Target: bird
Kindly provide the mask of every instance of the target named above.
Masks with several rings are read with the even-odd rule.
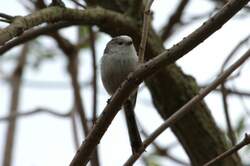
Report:
[[[132,38],[126,35],[122,35],[113,38],[108,42],[104,51],[103,55],[101,59],[101,68],[100,66],[101,74],[101,78],[103,85],[106,90],[108,94],[112,96],[115,92],[120,86],[122,82],[126,79],[131,72],[135,71],[139,64],[138,59],[137,53],[134,46]],[[134,91],[124,103],[123,105],[123,109],[125,113],[125,117],[128,129],[129,138],[132,151],[133,154],[138,152],[142,144],[142,142],[139,131],[137,125],[134,110],[136,102],[137,92],[138,91]]]

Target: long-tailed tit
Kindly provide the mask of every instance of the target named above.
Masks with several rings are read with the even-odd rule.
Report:
[[[138,64],[138,59],[137,55],[132,39],[128,36],[123,35],[114,38],[108,42],[104,51],[104,54],[101,60],[101,76],[103,84],[107,92],[111,95],[113,95],[122,82],[127,78],[128,74],[132,72],[137,68]],[[132,152],[135,153],[140,147],[142,143],[140,135],[137,126],[135,117],[134,110],[136,99],[136,92],[134,92],[124,104],[123,106],[125,113],[126,120],[128,128],[128,130]]]

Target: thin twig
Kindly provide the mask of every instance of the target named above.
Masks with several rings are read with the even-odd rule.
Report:
[[[73,92],[75,103],[78,113],[80,117],[84,133],[85,136],[87,136],[89,132],[89,129],[88,120],[87,120],[85,108],[83,104],[83,99],[81,95],[81,91],[78,80],[78,64],[77,55],[75,54],[70,54],[69,53],[70,57],[68,57],[68,69],[71,80]],[[93,163],[92,160],[91,158],[91,163]],[[91,164],[94,165],[96,164]]]
[[[237,89],[227,88],[225,89],[228,95],[235,95],[245,97],[250,97],[250,92],[249,91],[237,90],[239,89],[235,90]],[[219,88],[217,88],[213,91],[216,92],[220,92],[221,94],[221,89]],[[204,88],[208,86],[206,85],[203,85],[199,87]]]
[[[169,146],[162,148],[160,145],[159,146],[155,140],[153,143],[152,141],[152,144],[155,148],[156,152],[155,153],[160,156],[164,157],[184,166],[186,166],[191,165],[177,158],[169,153],[169,150],[175,146],[172,146],[177,144],[172,144]],[[145,137],[147,138],[148,136],[148,134],[143,127],[141,123],[138,123],[140,127],[141,131],[141,132],[144,136]]]
[[[126,161],[125,165],[127,165],[128,166],[133,164],[140,156],[143,153],[147,146],[151,144],[154,140],[156,138],[164,131],[173,124],[190,111],[193,106],[199,102],[207,95],[219,85],[224,81],[225,81],[227,77],[245,62],[250,56],[250,48],[244,55],[226,70],[214,81],[206,88],[200,91],[200,93],[194,97],[177,111],[172,115],[159,127],[144,141],[143,140],[143,145],[137,153],[133,155]]]
[[[84,9],[88,8],[84,5],[80,3],[76,0],[70,0],[73,2],[77,5]]]
[[[225,152],[221,154],[215,158],[204,164],[203,166],[208,166],[214,164],[218,161],[223,159],[233,154],[234,153],[235,153],[242,148],[247,145],[250,144],[250,136],[249,134],[245,134],[245,138],[238,144],[232,147],[232,148]]]
[[[171,16],[169,20],[166,25],[161,29],[162,33],[161,37],[162,41],[164,41],[170,36],[173,31],[173,27],[174,28],[176,24],[181,22],[181,18],[183,14],[184,10],[187,5],[189,1],[190,0],[181,0],[181,1],[178,6],[174,13]]]
[[[83,99],[81,95],[81,89],[79,84],[77,74],[78,74],[77,67],[78,69],[77,61],[76,57],[72,57],[70,58],[69,59],[68,66],[69,74],[70,74],[73,91],[76,107],[80,116],[81,121],[84,129],[84,133],[86,137],[87,136],[89,132],[89,127],[87,118],[85,113],[86,113],[83,103]]]
[[[249,42],[250,36],[249,34],[247,37],[246,37],[237,44],[236,46],[227,57],[223,64],[222,65],[221,70],[222,72],[228,63],[237,52],[248,40]]]
[[[93,74],[92,79],[93,98],[93,105],[92,118],[93,124],[94,124],[97,118],[97,104],[98,106],[97,99],[98,88],[97,85],[97,63],[96,56],[95,39],[95,34],[92,28],[93,27],[89,27],[90,41],[90,46],[92,58],[92,70]]]
[[[11,20],[10,21],[14,19],[15,17],[4,13],[0,13],[0,17],[1,17],[7,20]]]
[[[51,109],[43,108],[38,108],[34,109],[35,110],[25,112],[13,113],[5,117],[0,117],[0,122],[8,121],[12,120],[16,118],[26,117],[38,114],[40,113],[44,113],[52,115],[56,117],[63,118],[69,117],[71,113],[71,112],[64,113],[60,113],[52,110]]]
[[[12,22],[10,20],[2,19],[0,19],[0,22],[2,22],[10,24]]]
[[[244,100],[244,98],[245,96],[241,94],[239,94],[239,99],[242,104],[242,106],[248,116],[250,116],[250,112],[247,105],[246,104]],[[233,89],[237,89],[236,88],[233,84],[232,87]],[[249,92],[249,94],[250,94],[250,93]]]
[[[226,120],[227,128],[227,133],[231,141],[232,145],[235,145],[236,143],[236,137],[234,132],[233,129],[231,122],[229,113],[228,109],[228,105],[227,98],[228,94],[226,89],[225,87],[225,83],[223,83],[221,84],[222,100],[223,102],[224,112]],[[237,45],[231,52],[227,57],[223,64],[222,63],[221,72],[222,73],[228,63],[236,53],[243,45],[244,44],[249,40],[250,36],[249,34],[247,37],[246,37],[241,41],[237,44]]]
[[[231,141],[232,145],[235,145],[236,143],[236,136],[235,136],[231,121],[228,108],[227,95],[228,95],[225,87],[225,83],[222,83],[221,86],[222,98],[224,110],[225,117],[226,119],[227,129],[227,133],[229,137],[229,138]]]
[[[145,8],[144,13],[143,25],[142,30],[142,34],[141,41],[140,43],[138,57],[139,55],[139,63],[143,63],[144,61],[144,57],[146,46],[148,34],[149,27],[150,21],[150,13],[151,13],[150,9],[152,4],[154,0],[148,0],[148,2]]]
[[[93,75],[92,79],[93,95],[93,106],[92,117],[92,121],[93,125],[94,125],[97,119],[97,104],[98,106],[97,99],[98,88],[97,85],[97,67],[96,56],[95,39],[95,34],[91,26],[90,28],[89,26],[90,46],[92,58],[92,69]],[[91,163],[92,161],[92,166],[98,166],[100,165],[98,152],[98,148],[96,148],[93,153]]]

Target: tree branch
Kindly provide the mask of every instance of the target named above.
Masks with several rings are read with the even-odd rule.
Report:
[[[149,0],[145,8],[144,15],[142,31],[141,43],[140,43],[138,56],[139,58],[139,63],[143,63],[144,61],[145,50],[147,41],[148,34],[150,21],[150,12],[151,14],[150,10],[152,3],[153,5],[154,0]]]
[[[184,10],[187,5],[189,1],[190,0],[181,0],[181,1],[178,6],[176,10],[171,16],[167,24],[163,27],[161,31],[162,31],[162,33],[161,37],[162,41],[165,41],[171,34],[175,25],[181,21],[181,17],[183,14]]]
[[[4,13],[0,13],[0,17],[1,17],[7,20],[13,20],[15,18],[12,16]]]
[[[131,27],[131,29],[135,29],[133,27],[137,24],[128,17],[126,17],[119,13],[103,9],[99,7],[87,9],[85,10],[73,9],[57,7],[47,7],[49,8],[42,9],[36,12],[29,15],[23,17],[19,16],[15,18],[11,24],[3,29],[0,30],[0,45],[2,45],[8,41],[20,35],[27,30],[31,28],[46,22],[51,23],[51,22],[68,21],[70,22],[81,21],[81,24],[97,25],[101,25],[104,29],[105,27],[105,22],[108,20],[112,20],[112,24],[117,24],[126,22],[130,24],[125,25],[127,26],[125,27]],[[109,25],[110,27],[110,22]]]
[[[82,24],[98,25],[101,29],[101,30],[113,35],[128,34],[132,36],[140,36],[136,27],[136,23],[131,19],[123,16],[115,12],[113,12],[99,8],[93,8],[91,9],[87,9],[83,11],[78,11],[83,13],[75,17],[72,16],[71,21],[77,21],[75,20],[81,21]],[[239,10],[241,6],[249,1],[236,1],[232,1],[232,5],[228,6],[227,12],[222,12],[225,13],[221,15],[217,19],[210,21],[210,24],[206,23],[203,27],[207,27],[201,31],[196,35],[193,35],[192,39],[195,41],[193,46],[192,44],[188,45],[187,41],[181,43],[185,45],[183,53],[183,48],[177,47],[179,49],[171,49],[173,52],[167,54],[167,56],[172,55],[165,60],[168,61],[169,59],[169,64],[176,60],[172,59],[174,55],[178,55],[178,57],[183,56],[186,52],[184,51],[189,51],[211,34],[215,31],[234,14]],[[158,51],[155,41],[149,40],[150,45],[150,49],[153,49],[159,52],[159,48]],[[59,17],[55,18],[54,16],[51,20],[58,21]],[[61,16],[60,19],[69,19],[69,16],[63,18]],[[44,21],[35,17],[36,21],[39,20],[42,22]],[[114,26],[118,27],[117,29],[109,28]],[[53,9],[51,8],[46,8],[47,11]],[[212,30],[207,32],[206,28]],[[202,37],[198,37],[198,41],[197,38],[198,35],[201,35]],[[67,11],[70,9],[62,9]],[[107,24],[107,20],[109,20],[109,24]],[[215,22],[215,24],[211,24],[211,22]],[[191,43],[193,43],[193,41],[188,40]],[[98,138],[96,142],[99,142]],[[230,11],[231,14],[227,13]],[[147,74],[149,75],[154,72]],[[54,9],[58,7],[53,7]],[[75,13],[78,13],[75,11],[74,9]],[[111,119],[113,118],[111,115]],[[46,9],[42,10],[43,11]],[[1,34],[0,37],[1,39]],[[12,38],[14,37],[9,37]],[[105,128],[108,126],[104,127]]]
[[[149,61],[143,64],[132,74],[123,82],[121,86],[112,97],[110,103],[105,107],[96,124],[91,131],[81,146],[70,164],[71,166],[86,165],[89,160],[91,154],[110,124],[113,119],[117,113],[119,109],[122,104],[130,94],[142,81],[144,79],[156,72],[163,67],[172,63],[183,56],[188,52],[198,45],[218,29],[235,14],[250,0],[243,0],[241,1],[237,0],[233,0],[222,8],[220,11],[187,37],[185,38],[179,43],[174,46],[169,50],[165,51],[156,57]]]
[[[224,110],[225,117],[226,119],[227,129],[227,133],[229,137],[229,138],[231,141],[232,145],[235,145],[236,143],[236,136],[235,136],[231,121],[228,108],[227,96],[228,96],[225,86],[225,85],[224,81],[221,85],[222,99]]]
[[[86,9],[86,6],[80,3],[76,0],[70,0],[73,2],[78,6],[79,6],[84,9]]]
[[[67,40],[61,36],[60,35],[59,33],[54,33],[50,35],[57,41],[57,42],[59,46],[63,51],[68,59],[68,70],[70,75],[72,86],[74,97],[75,103],[77,110],[78,113],[80,117],[83,129],[83,131],[86,137],[88,134],[90,129],[89,128],[88,121],[86,116],[86,112],[83,103],[83,99],[82,99],[80,86],[78,80],[78,51],[76,47]],[[97,153],[97,151],[96,149],[92,159],[91,160],[91,165],[94,166],[99,166],[99,161]]]
[[[236,90],[229,88],[227,88],[225,89],[228,95],[235,95],[245,97],[250,97],[250,92],[241,90]],[[213,91],[216,92],[220,92],[221,94],[221,89],[219,88],[217,88]],[[199,87],[203,88],[205,88],[208,86],[206,85],[203,85]]]
[[[95,34],[92,27],[89,27],[90,40],[88,41],[90,41],[90,45],[92,60],[92,70],[93,74],[91,84],[92,82],[93,94],[93,104],[92,119],[93,123],[95,123],[97,118],[97,104],[98,106],[97,99],[98,88],[97,85],[97,63],[96,56],[95,39]]]
[[[85,111],[81,96],[79,83],[78,80],[78,71],[77,56],[77,52],[78,52],[74,46],[67,40],[61,36],[60,37],[59,33],[52,33],[51,35],[56,41],[59,46],[65,54],[68,59],[68,70],[70,75],[72,88],[73,90],[74,99],[78,114],[79,114],[81,121],[81,122],[83,129],[83,133],[84,133],[86,137],[89,131],[88,122],[88,121],[85,114]]]
[[[214,164],[218,161],[223,159],[233,154],[234,153],[235,153],[239,150],[245,146],[250,144],[250,136],[249,134],[245,134],[245,138],[238,144],[232,147],[232,148],[218,156],[210,161],[204,164],[203,166],[208,166]]]
[[[0,122],[8,121],[18,118],[22,117],[26,117],[34,115],[40,113],[45,113],[61,118],[65,118],[70,116],[71,112],[72,111],[65,113],[61,113],[45,108],[37,108],[37,109],[30,111],[17,113],[13,113],[8,116],[4,117],[0,117]]]
[[[184,166],[186,166],[191,165],[177,158],[169,153],[169,151],[173,146],[173,145],[168,147],[162,148],[160,145],[159,146],[155,140],[153,143],[152,141],[152,145],[154,146],[156,152],[152,154],[160,155],[159,156],[165,157],[175,162]],[[141,127],[141,133],[145,136],[143,137],[148,137],[148,133],[146,133],[146,132],[140,123],[139,122],[140,129]]]
[[[189,112],[194,105],[198,103],[207,95],[219,85],[226,80],[228,76],[244,63],[250,56],[250,48],[244,55],[226,70],[214,81],[206,88],[200,91],[201,92],[194,97],[187,103],[183,106],[166,120],[163,124],[159,127],[144,141],[142,146],[137,153],[132,155],[127,161],[124,165],[129,166],[133,164],[145,150],[147,146],[151,144],[154,140],[156,138],[165,130],[175,123],[182,117]]]
[[[20,55],[18,59],[17,64],[12,74],[11,79],[11,83],[10,81],[11,87],[11,96],[10,105],[9,116],[13,115],[18,113],[19,102],[19,98],[21,89],[22,79],[23,73],[27,58],[28,50],[28,44],[24,45],[21,51]],[[7,166],[11,166],[12,158],[12,152],[14,144],[15,139],[16,123],[16,118],[14,117],[7,122],[9,122],[7,127],[6,136],[6,141],[4,149],[3,157],[3,161],[2,165]]]
[[[6,43],[2,46],[0,46],[0,56],[4,54],[7,51],[16,46],[31,40],[41,35],[47,34],[62,28],[67,27],[72,25],[72,22],[57,22],[59,23],[49,24],[47,25],[42,27],[31,29],[26,32],[25,32],[21,35]]]
[[[237,44],[236,46],[227,57],[225,61],[223,63],[221,69],[222,72],[228,63],[237,52],[243,45],[244,44],[248,41],[249,41],[250,37],[250,35],[249,35],[246,37]]]

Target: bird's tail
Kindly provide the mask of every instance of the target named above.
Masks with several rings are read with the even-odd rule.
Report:
[[[125,102],[123,107],[124,107],[125,116],[128,129],[128,132],[131,146],[133,155],[136,151],[137,153],[142,144],[142,142],[137,125],[135,116],[134,109],[136,101],[136,94]]]

